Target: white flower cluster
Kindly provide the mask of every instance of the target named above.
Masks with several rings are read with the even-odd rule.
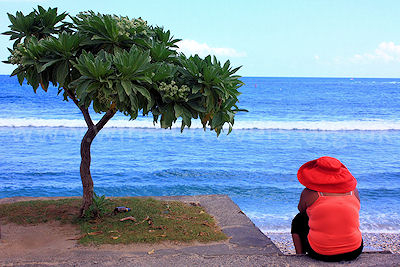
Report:
[[[112,98],[108,96],[107,97],[104,91],[100,89],[100,91],[99,89],[97,95],[98,101],[99,101],[101,105],[105,105],[109,104],[112,100]]]
[[[16,48],[12,51],[10,56],[8,58],[8,62],[9,60],[11,64],[18,64],[18,65],[22,64],[22,61],[23,53],[26,52],[26,49],[23,43],[19,43]]]
[[[159,88],[160,92],[162,93],[162,97],[167,99],[181,101],[186,101],[188,100],[188,96],[190,92],[190,88],[186,85],[183,85],[179,88],[175,81],[171,81],[171,83],[167,84],[165,82],[161,82]]]
[[[133,35],[134,34],[141,34],[148,35],[148,32],[145,30],[148,28],[147,23],[148,22],[140,18],[136,19],[131,19],[131,21],[128,17],[118,16],[114,16],[114,18],[117,22],[117,26],[119,27],[119,35],[123,35],[127,37],[129,37],[129,33],[132,33],[132,29],[134,29]],[[140,29],[140,32],[136,31]]]

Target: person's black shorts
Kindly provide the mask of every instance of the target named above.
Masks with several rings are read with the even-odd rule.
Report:
[[[313,250],[309,244],[307,236],[309,232],[309,228],[308,221],[309,219],[306,213],[300,213],[295,216],[292,222],[291,231],[292,234],[297,234],[299,235],[305,252],[311,257],[318,260],[325,261],[333,262],[344,261],[348,261],[356,259],[361,253],[363,249],[363,240],[359,248],[351,252],[341,254],[333,255],[323,255],[318,253]]]

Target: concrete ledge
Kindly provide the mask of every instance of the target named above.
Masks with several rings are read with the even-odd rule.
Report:
[[[232,245],[230,249],[230,253],[259,254],[276,254],[283,255],[280,251],[267,236],[264,235],[230,198],[226,195],[198,195],[194,196],[183,196],[161,197],[152,197],[161,200],[165,200],[180,201],[190,203],[197,203],[204,207],[206,211],[214,217],[224,233],[229,237],[229,244]]]

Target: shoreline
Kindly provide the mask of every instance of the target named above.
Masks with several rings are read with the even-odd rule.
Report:
[[[394,254],[400,254],[400,233],[368,233],[362,233],[364,245],[363,252],[389,251]],[[290,232],[262,232],[268,236],[275,245],[286,255],[291,255],[295,254],[295,252]]]

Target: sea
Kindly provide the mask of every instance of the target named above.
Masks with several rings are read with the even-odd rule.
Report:
[[[96,194],[110,196],[149,196],[227,194],[263,232],[288,232],[303,188],[296,176],[299,167],[304,163],[322,156],[332,156],[342,161],[357,179],[361,200],[360,223],[362,232],[379,232],[400,233],[400,79],[244,77],[242,81],[246,84],[240,88],[239,107],[249,111],[236,114],[233,132],[228,135],[227,129],[218,137],[211,131],[202,129],[198,120],[181,134],[179,121],[173,129],[162,129],[152,123],[152,117],[141,116],[132,122],[122,114],[117,114],[98,135],[92,145],[92,173]],[[75,196],[83,194],[79,172],[80,158],[80,143],[85,131],[85,125],[82,115],[72,102],[62,101],[62,96],[57,94],[57,88],[50,88],[47,93],[39,89],[36,95],[28,85],[19,86],[17,78],[1,75],[0,83],[0,198],[19,196]],[[101,116],[92,111],[93,118],[98,121]]]

